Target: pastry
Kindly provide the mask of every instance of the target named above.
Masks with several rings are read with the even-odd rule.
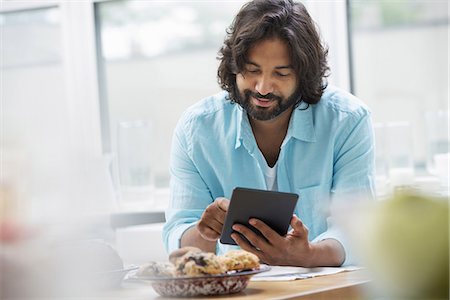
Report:
[[[189,252],[202,252],[202,250],[198,248],[194,247],[183,247],[172,252],[169,256],[169,260],[172,264],[176,265],[177,259],[178,259],[184,255]]]
[[[220,259],[216,255],[212,253],[200,252],[188,252],[181,257],[176,260],[176,275],[181,276],[194,276],[211,275],[215,275],[222,274],[226,272],[226,268],[222,265]]]
[[[221,256],[219,258],[221,262],[225,267],[227,271],[231,271],[235,270],[238,271],[257,268],[260,266],[259,259],[257,256],[249,252],[242,250],[232,250]]]
[[[175,275],[175,269],[174,265],[168,262],[150,262],[140,267],[136,274],[138,276],[163,277],[174,277]]]

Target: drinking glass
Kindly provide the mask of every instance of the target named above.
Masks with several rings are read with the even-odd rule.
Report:
[[[153,161],[154,151],[152,125],[150,121],[146,120],[136,120],[134,121],[123,121],[118,124],[117,150],[117,154],[119,170],[119,182],[122,198],[129,199],[143,200],[151,198],[154,186]]]
[[[412,137],[411,126],[409,122],[390,122],[386,124],[386,146],[388,171],[390,183],[392,187],[398,186],[409,185],[413,184],[414,178],[413,153]]]
[[[450,150],[449,123],[449,111],[438,110],[440,111],[433,111],[425,113],[426,127],[426,163],[427,169],[431,174],[438,175],[438,169],[440,170],[442,168],[442,164],[438,166],[436,165],[436,161],[441,161],[443,157],[448,157]]]
[[[374,123],[373,126],[375,142],[375,156],[376,178],[376,182],[377,194],[380,196],[386,195],[387,191],[388,167],[387,162],[386,143],[385,138],[386,132],[385,134],[386,128],[383,123]]]

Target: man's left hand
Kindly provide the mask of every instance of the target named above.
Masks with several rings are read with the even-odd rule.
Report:
[[[243,239],[238,233],[233,233],[231,236],[241,248],[258,256],[262,262],[271,265],[278,265],[301,266],[306,267],[314,265],[314,248],[308,239],[308,229],[297,216],[293,215],[290,222],[292,229],[284,236],[280,235],[259,219],[250,219],[249,223],[254,227],[261,232],[264,237],[259,236],[246,226],[238,224],[233,225],[233,229],[244,236],[247,240]]]

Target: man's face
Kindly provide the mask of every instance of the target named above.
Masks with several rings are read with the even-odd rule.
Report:
[[[238,101],[252,118],[258,120],[272,120],[293,106],[297,101],[299,96],[296,92],[297,88],[297,78],[292,67],[288,48],[285,42],[277,38],[262,40],[250,48],[244,70],[236,76],[237,88],[239,92],[239,97]]]

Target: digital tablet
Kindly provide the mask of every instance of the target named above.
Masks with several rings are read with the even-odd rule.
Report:
[[[236,245],[236,242],[231,238],[231,234],[235,232],[231,227],[237,223],[247,226],[257,234],[263,236],[259,231],[248,223],[249,219],[254,218],[260,219],[278,233],[283,236],[287,233],[294,210],[299,196],[297,194],[262,190],[244,188],[236,187],[233,191],[228,211],[225,220],[221,235],[220,242],[226,244]]]

